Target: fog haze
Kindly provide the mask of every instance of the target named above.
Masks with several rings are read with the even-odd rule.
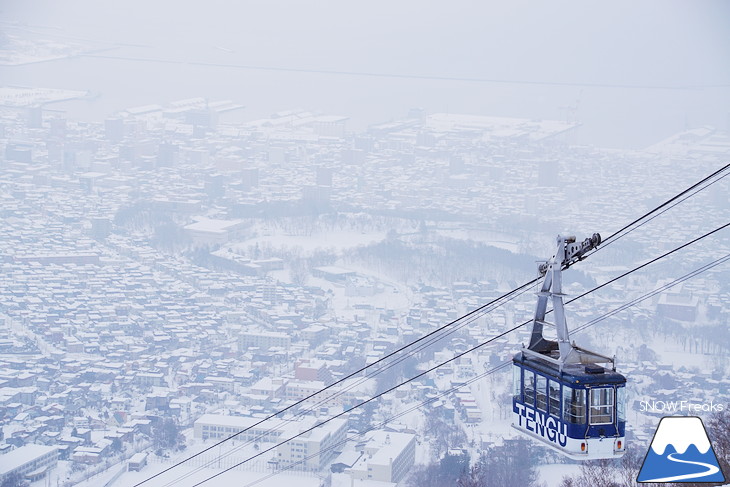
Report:
[[[243,117],[251,119],[294,107],[340,113],[352,117],[352,127],[364,128],[369,124],[403,115],[408,108],[421,107],[431,112],[482,113],[533,118],[565,118],[567,107],[577,107],[577,117],[584,125],[580,132],[581,142],[624,147],[642,147],[684,128],[709,124],[726,129],[730,96],[730,44],[728,40],[730,8],[725,2],[631,2],[593,3],[571,2],[364,2],[250,2],[232,7],[229,2],[109,2],[4,2],[2,17],[27,23],[41,32],[113,43],[119,47],[99,54],[113,59],[72,59],[39,66],[3,67],[0,73],[8,83],[24,85],[39,77],[53,78],[61,88],[100,90],[103,96],[92,105],[68,107],[71,113],[90,119],[132,106],[196,96],[232,99],[249,107]]]

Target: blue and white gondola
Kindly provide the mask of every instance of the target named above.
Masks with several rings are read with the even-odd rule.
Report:
[[[574,237],[558,237],[558,249],[555,256],[539,268],[545,276],[538,298],[530,344],[513,357],[514,384],[512,397],[513,413],[513,427],[522,433],[539,441],[573,459],[584,460],[621,457],[625,452],[626,400],[625,392],[626,378],[615,370],[615,359],[570,344],[565,318],[561,285],[561,272],[600,243],[600,234],[577,244]],[[557,340],[548,340],[543,335],[543,325],[554,325],[557,330]],[[546,323],[545,318],[548,301],[552,301],[555,323]]]

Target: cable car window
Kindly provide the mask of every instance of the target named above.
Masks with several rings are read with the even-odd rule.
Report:
[[[585,390],[581,389],[573,389],[569,387],[563,387],[563,417],[565,422],[576,424],[584,424],[586,421],[585,394]]]
[[[521,384],[522,370],[520,367],[514,366],[513,369],[513,396],[517,401],[521,401]]]
[[[625,387],[618,387],[616,390],[617,398],[616,396],[618,421],[626,421],[626,391]]]
[[[549,411],[552,416],[559,418],[560,416],[560,383],[550,380],[549,383]]]
[[[609,424],[613,422],[613,388],[598,388],[590,390],[590,420],[591,424]]]
[[[535,375],[533,371],[524,370],[524,404],[534,405],[535,381]]]
[[[544,411],[547,411],[547,383],[548,381],[546,377],[537,374],[537,378],[536,385],[537,386],[536,393],[536,407]]]

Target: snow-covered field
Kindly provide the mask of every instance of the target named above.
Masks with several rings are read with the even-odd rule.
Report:
[[[234,246],[235,250],[246,252],[257,245],[264,247],[269,246],[276,249],[283,249],[298,250],[305,254],[309,254],[317,250],[328,250],[340,255],[347,249],[376,243],[383,240],[386,236],[386,232],[363,232],[352,230],[341,230],[322,232],[314,232],[309,235],[293,235],[266,229],[262,229],[258,236],[239,242]]]

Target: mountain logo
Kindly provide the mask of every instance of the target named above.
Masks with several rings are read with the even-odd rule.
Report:
[[[662,418],[655,433],[637,479],[638,483],[647,482],[661,483],[674,482],[678,483],[693,482],[724,482],[725,478],[720,468],[714,451],[701,419],[697,417],[685,416],[672,416]]]

